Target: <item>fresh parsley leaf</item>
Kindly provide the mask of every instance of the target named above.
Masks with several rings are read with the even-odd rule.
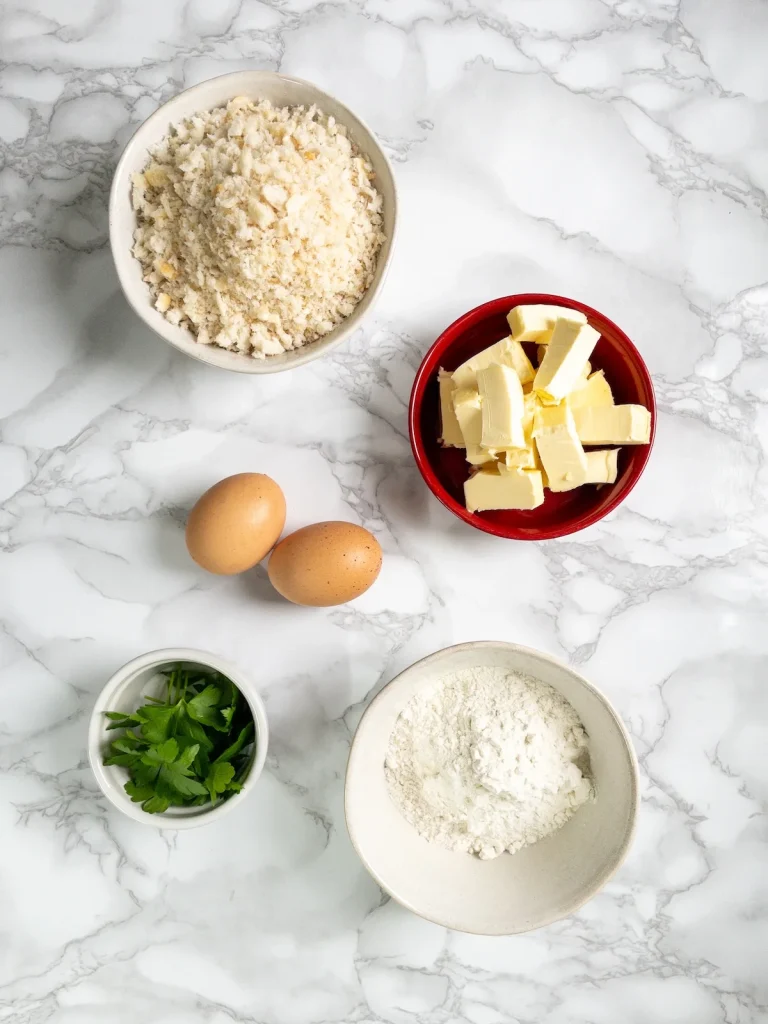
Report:
[[[214,743],[208,736],[203,726],[190,717],[184,704],[180,704],[179,707],[177,723],[177,735],[190,738],[200,746],[204,751],[212,751],[214,748]]]
[[[206,787],[196,779],[191,777],[190,771],[177,763],[173,763],[162,766],[157,780],[163,785],[167,786],[182,796],[197,796],[206,794]]]
[[[159,771],[158,767],[154,765],[146,765],[141,759],[133,766],[132,773],[133,780],[138,786],[154,788],[158,779]]]
[[[140,722],[139,716],[135,714],[129,715],[125,715],[121,713],[113,712],[106,712],[105,714],[110,721],[107,727],[108,730],[124,729],[131,729]]]
[[[168,798],[154,794],[142,804],[142,809],[148,813],[163,813],[168,809],[170,802]]]
[[[209,684],[195,697],[186,703],[186,709],[191,718],[200,723],[220,731],[227,731],[227,725],[223,720],[217,706],[221,696],[221,689],[213,684]]]
[[[189,769],[196,757],[200,748],[198,744],[193,744],[186,747],[178,757],[177,764]]]
[[[161,743],[169,737],[177,713],[176,706],[157,706],[145,705],[136,712],[141,721],[141,730],[144,737],[150,744]]]
[[[196,710],[203,710],[205,707],[216,706],[220,700],[221,692],[220,688],[213,684],[208,684],[197,696],[188,702],[188,706]]]
[[[235,769],[231,764],[223,762],[221,763],[216,763],[212,766],[205,783],[207,789],[210,794],[211,801],[215,803],[219,794],[223,793],[227,789],[235,774]]]
[[[209,755],[207,751],[201,748],[198,752],[191,767],[196,776],[203,779],[207,776],[211,763]]]
[[[156,783],[156,788],[166,796],[165,788],[182,796],[189,796],[200,795],[205,791],[205,787],[191,776],[191,769],[181,759],[177,760],[178,750],[178,745],[176,740],[172,738],[160,745],[151,748],[143,755],[142,760],[145,766],[159,766]]]
[[[250,740],[254,732],[254,725],[252,721],[242,728],[234,742],[218,755],[214,763],[218,763],[232,760],[246,745]]]
[[[133,802],[143,802],[149,800],[154,794],[154,789],[148,785],[139,785],[130,780],[124,784],[124,790],[130,797]]]
[[[112,742],[112,749],[121,752],[130,752],[146,747],[146,743],[134,734],[130,732]]]
[[[141,758],[141,753],[118,753],[109,755],[104,761],[104,764],[108,766],[113,765],[131,767],[139,762]]]
[[[145,752],[142,758],[145,764],[152,765],[159,765],[171,763],[178,757],[178,743],[173,737],[161,743],[151,747]]]

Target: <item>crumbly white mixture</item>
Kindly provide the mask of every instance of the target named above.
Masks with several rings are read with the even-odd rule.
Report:
[[[506,850],[512,853],[558,830],[592,795],[587,737],[576,711],[555,689],[541,681],[496,667],[478,667],[449,675],[436,685],[416,694],[399,716],[390,739],[385,768],[391,796],[409,822],[427,839],[450,849],[478,854],[483,859],[494,858]]]
[[[306,345],[326,334],[353,312],[372,280],[382,242],[382,199],[373,185],[373,168],[349,140],[345,128],[313,107],[274,108],[268,101],[253,102],[240,96],[223,107],[188,118],[154,149],[143,173],[133,174],[132,200],[138,219],[134,249],[155,298],[155,306],[172,323],[188,326],[201,344],[213,344],[260,358]]]

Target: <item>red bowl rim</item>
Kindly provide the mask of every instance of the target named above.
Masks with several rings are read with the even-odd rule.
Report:
[[[655,440],[657,412],[655,393],[651,376],[640,352],[624,331],[603,313],[579,301],[563,296],[545,293],[523,293],[498,298],[478,305],[458,318],[443,331],[426,353],[416,373],[410,396],[408,422],[410,442],[416,464],[429,488],[438,500],[455,515],[471,526],[487,533],[507,539],[536,541],[554,539],[576,533],[597,523],[617,508],[633,490],[645,469]],[[633,464],[629,477],[604,506],[579,516],[562,525],[536,530],[528,528],[525,532],[486,520],[467,509],[448,494],[436,475],[425,454],[419,422],[419,415],[425,391],[433,370],[426,370],[432,353],[442,345],[446,336],[458,336],[468,327],[485,317],[524,304],[544,304],[559,305],[578,310],[609,325],[624,344],[629,361],[635,364],[650,396],[651,429],[649,443],[641,448],[641,455]]]

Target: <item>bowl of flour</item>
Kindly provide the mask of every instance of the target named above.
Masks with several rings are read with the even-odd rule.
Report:
[[[638,801],[637,761],[626,729],[604,695],[572,669],[543,653],[502,642],[479,642],[450,647],[418,662],[395,678],[378,694],[361,719],[352,746],[346,775],[345,806],[349,835],[368,872],[394,899],[426,919],[457,930],[486,935],[515,934],[543,926],[567,916],[597,893],[622,863],[633,837]]]

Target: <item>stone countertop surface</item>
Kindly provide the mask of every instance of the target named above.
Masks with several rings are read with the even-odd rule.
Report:
[[[0,433],[0,1021],[16,1024],[311,1024],[325,1022],[452,1024],[753,1024],[768,1021],[768,684],[768,483],[763,452],[768,444],[767,4],[748,0],[361,0],[347,3],[306,0],[16,0],[0,13]],[[255,379],[212,370],[173,351],[144,327],[120,294],[108,246],[107,196],[116,159],[138,124],[177,91],[215,75],[250,68],[278,70],[312,80],[353,107],[376,131],[393,162],[402,200],[398,250],[381,300],[361,331],[332,356],[293,372]],[[527,936],[492,940],[449,932],[420,920],[385,898],[357,860],[343,827],[342,786],[349,741],[366,702],[399,670],[440,647],[476,638],[517,641],[561,656],[604,690],[627,722],[642,766],[642,809],[630,858],[603,892],[571,918]],[[616,515],[586,533],[541,545],[507,543],[468,529],[434,501],[414,469],[405,413],[413,374],[429,344],[456,316],[490,297],[529,290],[568,294],[602,310],[634,338],[653,373],[660,408],[657,444],[643,481]],[[119,816],[99,793],[84,755],[88,716],[99,690],[114,669],[138,653],[173,644],[200,647],[228,657],[250,673],[264,696],[273,733],[267,769],[253,796],[219,824],[185,833],[162,833]],[[348,519],[372,529],[386,552],[381,580],[356,603],[326,610],[299,609],[275,598],[262,567],[237,579],[207,576],[186,557],[182,523],[193,500],[218,477],[246,469],[270,473],[287,493],[289,529],[320,519]]]

